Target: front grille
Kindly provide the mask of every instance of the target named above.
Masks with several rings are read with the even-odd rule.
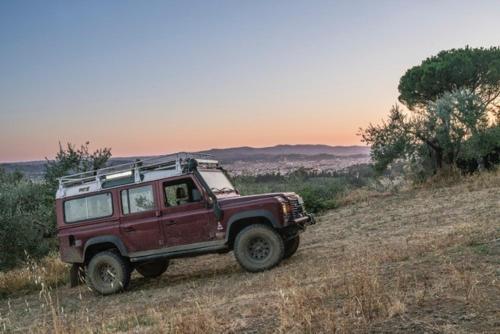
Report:
[[[293,219],[299,218],[303,216],[304,212],[304,209],[302,205],[300,204],[298,199],[289,199],[290,207],[291,205],[292,210],[290,214],[290,218]]]

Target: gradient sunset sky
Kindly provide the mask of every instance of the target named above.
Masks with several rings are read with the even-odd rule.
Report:
[[[36,160],[54,156],[59,141],[79,144],[90,140],[92,148],[110,146],[114,156],[143,155],[221,147],[309,143],[337,145],[359,144],[358,128],[381,120],[397,99],[397,87],[400,76],[409,68],[443,49],[500,45],[500,1],[305,1],[22,1],[0,1],[0,161]]]

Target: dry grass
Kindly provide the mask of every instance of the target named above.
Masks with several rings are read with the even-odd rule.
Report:
[[[41,333],[237,333],[363,333],[367,332],[494,333],[499,330],[498,313],[500,305],[500,173],[490,173],[467,178],[462,182],[453,182],[439,186],[435,183],[401,193],[376,197],[371,196],[326,214],[302,236],[302,244],[297,254],[272,271],[256,274],[246,273],[239,268],[231,254],[176,260],[165,274],[157,279],[147,280],[134,275],[129,292],[107,297],[96,296],[84,286],[76,288],[48,288],[46,284],[36,293],[13,295],[0,304],[0,330]],[[15,274],[9,273],[2,277],[2,287],[15,291],[15,286],[26,287],[25,278],[15,279]],[[48,281],[58,282],[49,271],[39,269]],[[55,264],[54,272],[66,270]],[[55,260],[48,260],[47,267]]]
[[[38,291],[41,289],[42,283],[47,287],[55,287],[63,284],[67,282],[69,277],[68,274],[69,266],[66,264],[60,261],[58,254],[53,254],[38,262],[32,260],[28,258],[25,265],[17,269],[5,272],[0,272],[0,297],[3,297],[28,293],[34,291]]]

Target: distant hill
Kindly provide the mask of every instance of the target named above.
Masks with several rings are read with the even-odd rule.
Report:
[[[364,155],[369,155],[370,151],[370,147],[360,146],[339,146],[317,145],[275,145],[277,146],[259,148],[247,147],[240,147],[220,149],[213,149],[200,152],[210,154],[223,161],[246,160],[255,160],[260,157],[264,159],[270,156],[282,156],[286,155],[307,156],[314,156],[327,155],[339,157],[343,156]]]
[[[260,161],[281,160],[285,159],[292,160],[317,160],[360,157],[369,155],[370,148],[363,146],[339,146],[317,145],[275,145],[277,146],[259,148],[249,147],[238,147],[232,148],[212,149],[198,152],[212,155],[217,159],[224,163],[228,163],[240,160],[243,161]],[[41,179],[45,170],[45,160],[40,161],[20,162],[12,162],[0,164],[0,166],[9,172],[18,170],[32,179]],[[138,157],[115,157],[110,160],[111,164],[123,163],[135,160]]]

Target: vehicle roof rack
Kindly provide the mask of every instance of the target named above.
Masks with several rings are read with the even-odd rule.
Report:
[[[196,164],[201,164],[207,166],[218,166],[218,161],[214,159],[212,155],[197,153],[180,152],[178,153],[158,156],[110,166],[96,170],[78,173],[59,178],[59,187],[56,196],[57,198],[97,191],[124,184],[145,182],[176,175],[180,175],[186,172],[192,167],[191,163],[196,160]]]

